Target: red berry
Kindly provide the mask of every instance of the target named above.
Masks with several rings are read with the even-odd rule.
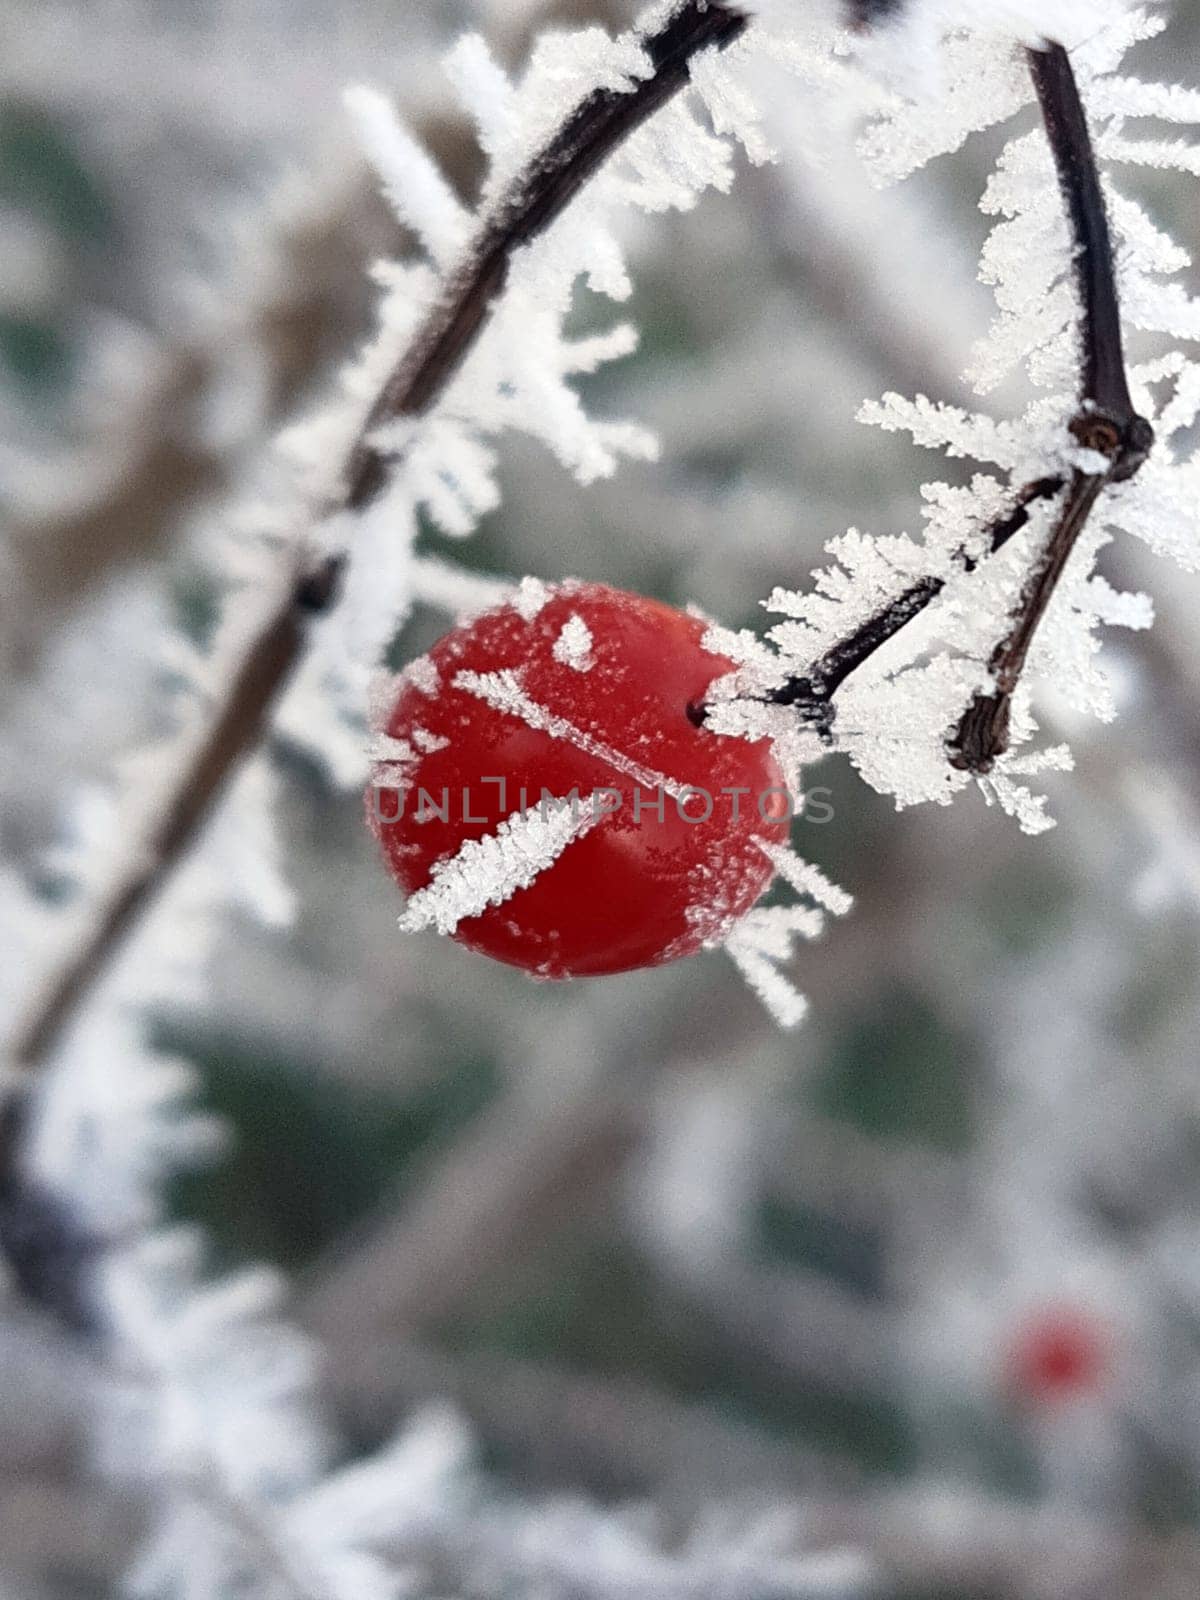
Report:
[[[1030,1316],[1017,1335],[1008,1357],[1012,1389],[1022,1400],[1046,1403],[1067,1400],[1098,1392],[1109,1375],[1111,1359],[1110,1337],[1106,1328],[1085,1312],[1070,1306],[1045,1308]]]
[[[439,925],[469,948],[550,979],[609,974],[674,960],[720,940],[765,888],[773,869],[758,841],[786,841],[790,804],[770,744],[717,735],[692,719],[705,691],[734,664],[702,648],[706,623],[658,602],[599,585],[570,582],[548,589],[528,579],[515,601],[456,627],[407,670],[381,724],[384,736],[368,800],[368,815],[391,871],[411,899],[405,926]]]

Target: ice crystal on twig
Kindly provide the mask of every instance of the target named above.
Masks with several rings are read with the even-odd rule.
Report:
[[[742,648],[740,678],[715,709],[714,725],[730,731],[768,731],[755,699],[781,697],[781,685],[808,686],[792,700],[819,708],[836,691],[836,712],[823,713],[827,730],[870,784],[905,805],[931,800],[946,804],[972,777],[947,759],[947,740],[969,703],[992,690],[989,662],[1074,474],[1107,475],[1108,461],[1075,438],[1081,314],[1072,266],[1073,242],[1044,129],[1011,138],[983,194],[982,209],[997,220],[983,253],[981,272],[996,293],[997,315],[969,373],[981,394],[1022,370],[1037,394],[1015,420],[897,393],[863,406],[862,421],[910,434],[917,444],[979,465],[969,489],[926,484],[923,537],[866,537],[855,530],[828,545],[835,561],[806,592],[775,591],[765,604],[787,619],[769,630],[770,659],[754,643]],[[981,784],[1029,832],[1050,825],[1042,802],[1015,779],[1069,764],[1061,750],[1018,753],[1037,734],[1036,685],[1050,682],[1061,702],[1108,719],[1114,708],[1096,637],[1098,625],[1145,627],[1151,618],[1144,596],[1120,596],[1095,573],[1096,559],[1115,533],[1129,533],[1192,568],[1200,557],[1193,514],[1198,466],[1193,426],[1200,402],[1193,352],[1168,348],[1131,374],[1136,403],[1157,431],[1158,445],[1137,476],[1107,487],[1088,529],[1078,538],[1037,633],[1013,701],[1007,752]],[[1140,157],[1128,130],[1141,117],[1194,121],[1200,105],[1192,91],[1152,90],[1119,72],[1127,49],[1161,25],[1145,7],[1062,7],[1062,18],[967,14],[937,55],[943,85],[900,97],[871,115],[860,148],[880,177],[891,180],[960,145],[971,133],[1008,119],[1029,97],[1028,75],[1018,54],[995,47],[991,28],[1055,32],[1075,46],[1071,57],[1101,157],[1128,163]],[[1128,327],[1155,338],[1194,343],[1200,335],[1196,304],[1177,281],[1187,255],[1107,179],[1122,306]],[[1190,168],[1193,147],[1152,142],[1141,152],[1146,164]],[[895,26],[926,26],[934,38],[949,22],[936,7],[914,6]],[[1015,503],[1026,508],[998,540]],[[846,642],[863,641],[852,660]]]

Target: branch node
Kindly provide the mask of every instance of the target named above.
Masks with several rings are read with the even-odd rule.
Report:
[[[1106,457],[1110,464],[1107,478],[1110,483],[1127,481],[1136,475],[1148,458],[1155,441],[1154,430],[1147,419],[1133,412],[1119,417],[1090,404],[1074,417],[1069,425],[1070,432],[1079,444]]]
[[[996,760],[1008,750],[1010,740],[1011,694],[998,692],[987,696],[976,695],[965,712],[948,747],[948,758],[951,766],[958,770],[971,772],[977,776],[985,776],[992,771]]]
[[[339,597],[347,559],[344,553],[326,557],[318,566],[303,572],[296,583],[293,593],[294,602],[299,610],[312,614],[320,614],[331,609]]]

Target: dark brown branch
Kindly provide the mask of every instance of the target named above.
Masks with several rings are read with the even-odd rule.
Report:
[[[503,289],[513,253],[545,230],[625,139],[687,86],[691,60],[706,47],[724,48],[744,32],[749,18],[724,0],[686,0],[658,32],[643,41],[654,71],[625,93],[604,89],[589,94],[486,218],[474,249],[456,272],[369,412],[344,473],[344,506],[366,507],[386,487],[387,463],[370,442],[375,429],[390,419],[423,414],[437,401],[481,330]],[[336,604],[341,591],[344,559],[335,555],[300,573],[290,591],[272,606],[244,651],[210,728],[184,768],[131,873],[116,884],[78,945],[51,976],[9,1045],[17,1067],[32,1069],[52,1050],[174,870],[241,763],[257,744],[271,709],[282,694],[306,648],[311,616]]]
[[[989,695],[976,694],[957,727],[951,743],[952,764],[966,770],[985,775],[1009,746],[1012,700],[1026,665],[1029,650],[1078,538],[1109,479],[1102,475],[1091,475],[1075,472],[1058,521],[1024,586],[1018,611],[1011,629],[994,651],[990,664],[995,690]]]
[[[1030,647],[1077,542],[1106,486],[1134,477],[1144,463],[1154,442],[1150,424],[1136,413],[1129,392],[1110,229],[1089,129],[1069,56],[1060,44],[1027,53],[1075,244],[1074,270],[1082,309],[1081,330],[1082,357],[1080,406],[1069,427],[1077,442],[1106,458],[1106,469],[1097,473],[1074,472],[1057,521],[1025,584],[1010,629],[996,647],[989,663],[995,689],[975,696],[948,742],[953,763],[964,770],[986,775],[1009,746],[1012,700],[1024,671]]]
[[[1044,49],[1027,51],[1027,59],[1055,164],[1075,246],[1074,269],[1082,310],[1082,346],[1081,397],[1083,408],[1107,417],[1119,431],[1126,431],[1135,419],[1126,373],[1112,243],[1104,198],[1089,128],[1068,53],[1060,44],[1050,44]]]

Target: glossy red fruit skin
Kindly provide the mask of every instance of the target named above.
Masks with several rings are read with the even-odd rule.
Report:
[[[395,779],[378,770],[367,795],[367,816],[392,873],[407,894],[427,886],[434,864],[456,854],[464,842],[490,833],[522,803],[534,809],[542,796],[620,790],[620,806],[506,902],[460,922],[453,937],[475,951],[548,979],[605,975],[666,963],[717,941],[760,895],[773,870],[757,840],[786,843],[790,809],[784,778],[768,744],[714,734],[688,717],[714,680],[730,672],[734,663],[701,647],[707,623],[656,601],[596,584],[569,582],[554,587],[535,616],[507,604],[448,632],[406,675],[382,725],[386,734],[427,750],[410,774],[401,817]],[[512,669],[528,697],[642,768],[703,790],[715,802],[708,820],[684,821],[669,793],[658,818],[658,792],[599,757],[488,705],[453,681],[459,672],[490,673]],[[571,617],[580,617],[590,633],[592,664],[583,672],[555,657],[554,645]],[[449,791],[449,821],[425,806],[426,820],[417,822],[421,789],[438,804]],[[707,801],[693,796],[684,808],[699,818]]]

